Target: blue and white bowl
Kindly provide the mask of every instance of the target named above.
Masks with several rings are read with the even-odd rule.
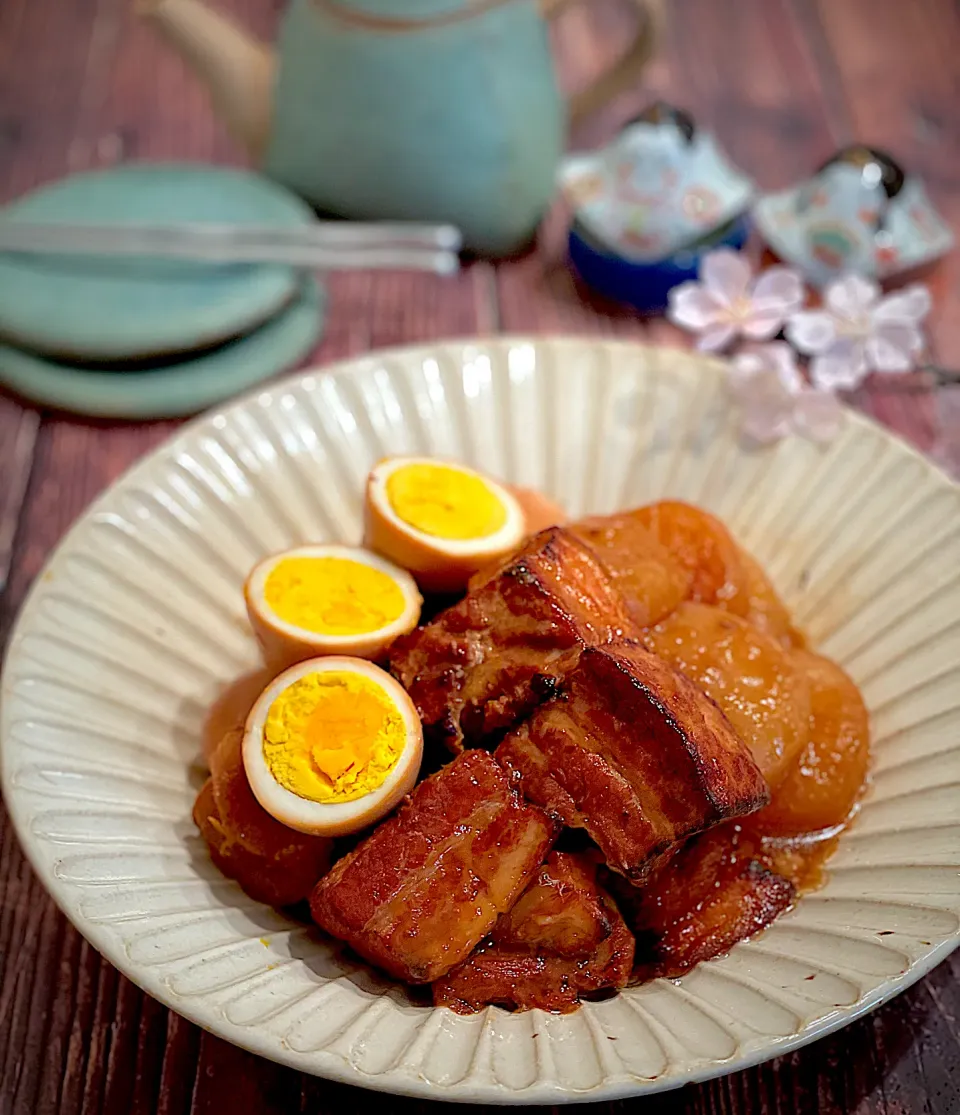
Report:
[[[585,284],[606,298],[632,306],[644,314],[660,313],[666,309],[669,291],[680,283],[697,279],[702,258],[709,251],[725,245],[738,251],[745,245],[751,225],[745,216],[739,216],[697,244],[684,249],[667,258],[652,262],[638,262],[623,257],[610,246],[598,242],[579,221],[574,221],[569,233],[568,246],[570,260],[576,273]]]
[[[955,235],[933,207],[919,178],[907,175],[888,154],[860,144],[841,149],[812,178],[790,189],[762,197],[754,207],[754,223],[777,257],[799,269],[812,283],[821,286],[843,273],[855,272],[884,282],[928,266],[953,248]]]

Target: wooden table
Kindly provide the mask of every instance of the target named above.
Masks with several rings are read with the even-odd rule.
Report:
[[[857,137],[887,147],[926,179],[937,205],[960,228],[960,7],[943,0],[671,0],[667,40],[643,87],[623,96],[573,140],[586,145],[610,134],[655,95],[683,105],[718,133],[733,158],[769,189],[804,176],[839,144]],[[366,1109],[408,1113],[439,1110],[425,1102],[382,1097],[300,1075],[247,1054],[181,1020],[117,974],[62,917],[28,868],[4,813],[0,822],[0,1115],[138,1115],[331,1113]],[[0,0],[0,197],[11,197],[63,173],[128,159],[191,158],[233,163],[241,158],[212,118],[203,94],[175,59],[128,15],[128,0]],[[809,1113],[855,1112],[859,1115],[946,1115],[960,1111],[960,959],[955,957],[886,1007],[836,1035],[789,1057],[717,1081],[649,1100],[594,1106],[594,1112]],[[328,331],[314,358],[321,363],[397,343],[502,331],[599,333],[678,342],[670,327],[583,300],[563,264],[563,213],[549,216],[536,251],[504,265],[474,264],[456,279],[359,274],[332,277]],[[103,425],[36,411],[0,394],[0,647],[27,588],[55,543],[91,499],[135,459],[167,437],[174,424]],[[920,385],[912,392],[864,389],[856,403],[955,471],[960,471],[960,387],[931,392]],[[558,54],[569,85],[581,84],[625,39],[623,16],[611,1],[569,10],[558,30]],[[938,273],[931,335],[934,358],[960,365],[960,252]],[[255,31],[271,36],[283,0],[219,0]]]

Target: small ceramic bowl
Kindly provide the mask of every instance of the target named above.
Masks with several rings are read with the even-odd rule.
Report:
[[[607,299],[633,306],[643,314],[661,313],[667,307],[669,291],[680,283],[697,279],[702,258],[709,251],[725,246],[738,250],[745,246],[751,225],[745,216],[740,216],[717,230],[708,238],[667,258],[653,262],[636,262],[623,257],[608,246],[602,244],[578,221],[573,222],[568,239],[569,257],[575,271],[585,284]]]
[[[791,189],[762,197],[754,207],[754,222],[773,252],[782,260],[799,269],[813,284],[822,286],[840,274],[852,271],[887,282],[929,266],[953,247],[954,234],[933,207],[920,180],[907,174],[889,154],[860,144],[839,150],[813,177]]]
[[[631,263],[656,264],[724,229],[750,206],[754,195],[754,184],[728,161],[711,134],[698,129],[688,113],[661,102],[652,105],[622,130],[611,144],[597,152],[569,157],[561,167],[560,178],[562,189],[574,207],[577,223],[595,242],[606,245],[614,254]]]

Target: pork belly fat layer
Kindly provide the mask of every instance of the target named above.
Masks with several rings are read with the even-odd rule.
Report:
[[[513,909],[498,922],[493,934],[462,964],[433,986],[435,1004],[448,1006],[459,1013],[470,1013],[489,1003],[525,1009],[538,1008],[551,1011],[568,1011],[576,1008],[581,996],[625,985],[631,973],[634,951],[633,937],[617,907],[596,882],[594,866],[583,857],[555,852]]]
[[[680,841],[723,820],[751,813],[769,801],[768,789],[752,756],[716,705],[682,675],[654,655],[632,645],[585,649],[565,681],[562,693],[536,711],[526,723],[505,738],[496,751],[498,762],[514,773],[525,796],[558,817],[568,826],[584,828],[600,848],[609,866],[639,885]]]
[[[423,627],[396,642],[390,658],[390,668],[411,695],[426,728],[455,751],[478,743],[518,722],[551,693],[579,647],[606,643],[632,633],[631,619],[609,573],[590,549],[565,528],[553,527],[538,534],[484,578],[473,583],[465,598]]]
[[[510,786],[506,774],[487,752],[466,752],[419,785],[399,811],[385,821],[318,884],[311,898],[311,910],[316,923],[389,974],[411,983],[432,982],[458,964],[493,927],[499,915],[509,910],[543,861],[557,833],[557,824],[538,808],[524,803]]]

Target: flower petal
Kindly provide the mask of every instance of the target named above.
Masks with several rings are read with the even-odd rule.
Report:
[[[810,369],[811,378],[815,386],[823,390],[852,389],[859,385],[869,372],[864,342],[841,337],[826,353],[815,357],[811,362]]]
[[[737,329],[732,323],[720,321],[704,330],[700,335],[696,343],[696,347],[699,351],[714,352],[722,350],[736,335]]]
[[[766,309],[778,308],[784,317],[800,309],[804,301],[805,291],[802,279],[796,271],[785,267],[771,267],[760,275],[753,287],[752,296],[754,307]]]
[[[881,338],[901,349],[905,354],[915,357],[923,350],[925,342],[923,334],[918,326],[908,322],[881,321],[875,323],[872,333],[872,337]]]
[[[739,402],[741,410],[741,432],[751,440],[760,443],[768,443],[786,435],[792,429],[792,411],[796,396],[803,388],[803,381],[796,364],[796,355],[788,345],[781,341],[763,345],[745,346],[733,360],[728,375],[732,392]]]
[[[842,428],[844,420],[843,407],[832,393],[824,391],[804,390],[795,401],[793,411],[793,426],[796,432],[809,439],[820,442],[832,441],[839,433]]]
[[[772,307],[765,309],[752,306],[739,325],[743,334],[753,340],[767,340],[777,335],[782,327],[786,316],[785,312],[778,307]]]
[[[763,390],[768,383],[778,390],[782,390],[789,394],[797,393],[805,385],[798,368],[796,355],[791,347],[783,342],[771,342],[766,344],[743,345],[731,363],[731,377],[735,383]]]
[[[833,317],[824,311],[801,311],[792,315],[787,323],[785,332],[788,339],[800,352],[812,355],[824,353],[832,346],[836,338],[836,327]]]
[[[804,381],[798,367],[796,354],[790,346],[783,342],[773,342],[763,347],[769,365],[774,371],[782,387],[789,393],[794,395],[799,394],[804,387]]]
[[[884,298],[874,309],[872,315],[874,322],[882,322],[894,321],[917,325],[926,317],[933,305],[929,290],[921,284],[914,284]]]
[[[791,407],[782,401],[763,398],[757,398],[742,406],[740,428],[742,433],[751,440],[763,444],[768,444],[780,439],[790,432],[792,425],[792,416]]]
[[[723,248],[707,253],[702,260],[700,267],[700,281],[722,306],[728,307],[746,295],[752,274],[750,266],[743,255],[728,248]]]
[[[923,341],[920,331],[910,324],[889,322],[881,325],[865,343],[865,353],[871,369],[885,373],[902,373],[910,371],[914,364],[914,355],[922,349]]]
[[[748,396],[757,377],[764,373],[764,362],[762,357],[749,349],[742,349],[731,361],[727,370],[727,381],[728,387],[735,398],[742,400]]]
[[[824,300],[828,308],[836,315],[844,320],[857,321],[869,313],[880,298],[880,286],[874,282],[856,274],[850,274],[834,281],[827,286],[824,296]]]
[[[690,281],[679,285],[669,292],[667,316],[669,320],[689,331],[699,332],[716,323],[720,315],[724,312],[714,297],[697,282]]]

